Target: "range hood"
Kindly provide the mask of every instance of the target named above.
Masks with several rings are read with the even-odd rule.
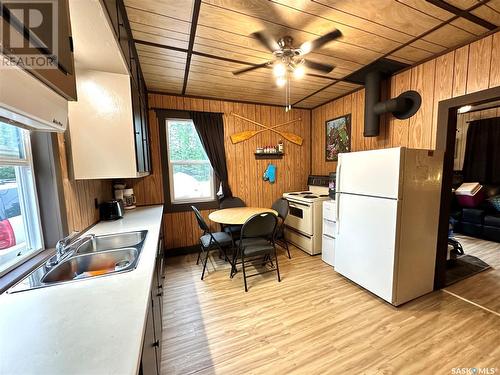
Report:
[[[67,100],[50,89],[30,74],[17,67],[10,67],[8,68],[0,69],[0,120],[30,129],[60,132],[64,132],[67,126],[68,114],[68,104]],[[4,57],[0,53],[0,59]]]

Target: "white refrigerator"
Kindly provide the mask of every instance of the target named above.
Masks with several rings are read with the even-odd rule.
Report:
[[[337,167],[336,195],[337,223],[335,258],[335,270],[374,294],[396,306],[432,291],[433,287],[442,176],[443,154],[437,151],[433,151],[404,148],[383,149],[340,154]]]

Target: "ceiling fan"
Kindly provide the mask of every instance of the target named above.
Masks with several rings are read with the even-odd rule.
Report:
[[[334,30],[314,40],[303,43],[300,47],[296,48],[293,44],[294,40],[291,36],[284,36],[277,41],[264,31],[256,32],[252,34],[261,44],[273,54],[273,59],[264,63],[238,70],[233,72],[234,75],[238,75],[262,68],[273,67],[274,74],[277,78],[276,83],[278,87],[283,87],[287,82],[287,77],[288,73],[292,73],[295,78],[301,78],[305,73],[305,68],[316,70],[324,73],[328,73],[332,71],[334,66],[313,61],[303,58],[303,56],[342,36],[342,33],[338,30]]]

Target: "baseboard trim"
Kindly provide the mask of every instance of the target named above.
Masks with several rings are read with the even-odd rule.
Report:
[[[168,249],[165,250],[165,256],[166,258],[184,255],[195,253],[199,253],[199,245],[195,245],[191,246],[178,248]]]

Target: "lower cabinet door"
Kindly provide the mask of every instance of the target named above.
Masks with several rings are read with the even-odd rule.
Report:
[[[162,331],[162,312],[161,308],[162,300],[162,296],[163,292],[161,288],[154,288],[153,286],[152,291],[153,294],[152,297],[154,329],[155,342],[157,343],[156,347],[157,355],[157,364],[158,372],[160,372],[161,362],[161,353]]]
[[[157,357],[157,347],[160,343],[156,341],[155,335],[155,331],[153,313],[153,308],[152,301],[150,298],[150,302],[147,315],[146,325],[144,339],[143,344],[141,364],[141,369],[140,373],[143,375],[159,375]]]

